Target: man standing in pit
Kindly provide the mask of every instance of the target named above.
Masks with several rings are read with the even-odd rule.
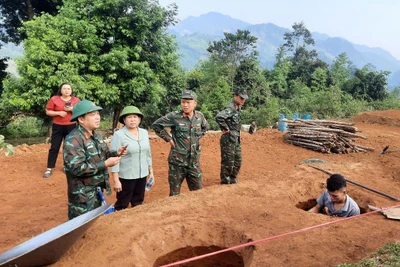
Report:
[[[342,175],[338,174],[332,174],[327,180],[327,189],[321,194],[317,200],[317,204],[309,210],[309,212],[318,213],[322,212],[330,216],[345,217],[349,217],[361,214],[360,213],[360,210],[358,205],[351,197],[347,195],[346,183],[346,179]]]

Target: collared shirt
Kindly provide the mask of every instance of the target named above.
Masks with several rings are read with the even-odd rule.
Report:
[[[148,131],[142,128],[138,128],[139,138],[138,140],[131,134],[126,126],[115,132],[111,140],[110,150],[116,150],[123,145],[128,145],[127,154],[123,157],[121,157],[120,162],[116,165],[110,168],[110,172],[119,172],[118,177],[126,179],[136,179],[146,177],[149,173],[149,168],[152,164],[151,148],[149,140]]]
[[[334,204],[332,201],[327,189],[318,197],[317,202],[321,207],[327,207],[328,209],[329,216],[349,217],[353,216],[358,215],[360,214],[360,210],[358,205],[350,196],[346,195],[346,201],[344,205],[344,206],[337,210],[334,209]]]
[[[227,104],[225,108],[216,115],[215,118],[217,122],[221,129],[222,130],[227,130],[229,129],[231,137],[232,136],[236,136],[234,137],[240,136],[240,131],[241,127],[240,118],[241,107],[237,105],[234,101],[231,101],[231,102]]]
[[[49,101],[46,106],[46,110],[55,111],[66,111],[64,110],[66,103],[61,97],[57,95],[58,96],[53,96]],[[72,116],[72,111],[68,111],[66,116],[65,117],[59,116],[54,116],[53,119],[53,123],[59,125],[68,125],[75,124],[75,122],[70,122],[70,120]],[[81,100],[79,98],[72,96],[71,97],[70,101],[72,106],[73,106],[79,102]]]
[[[156,134],[168,143],[171,139],[175,142],[175,147],[171,149],[169,157],[169,163],[174,165],[183,166],[188,166],[198,162],[200,150],[200,138],[203,137],[208,129],[208,124],[203,114],[198,111],[194,111],[194,114],[192,118],[185,116],[183,110],[172,112],[160,118],[154,122],[152,126]],[[167,126],[172,130],[170,135],[166,130]]]

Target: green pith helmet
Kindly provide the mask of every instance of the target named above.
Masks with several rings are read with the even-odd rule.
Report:
[[[139,115],[141,118],[142,119],[143,119],[143,115],[139,109],[135,106],[126,106],[122,111],[119,117],[119,122],[123,124],[124,124],[124,118],[126,115],[133,114]]]
[[[78,117],[82,116],[86,114],[95,111],[99,111],[103,109],[99,106],[97,106],[91,101],[87,100],[83,100],[79,102],[73,107],[72,116],[70,120],[71,122],[76,121],[77,121]]]

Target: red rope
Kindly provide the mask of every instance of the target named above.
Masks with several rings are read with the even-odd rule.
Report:
[[[260,243],[269,241],[283,237],[303,232],[315,229],[321,227],[341,222],[358,218],[363,217],[389,209],[400,207],[400,204],[391,207],[383,208],[370,212],[362,214],[355,216],[343,218],[338,220],[332,221],[317,225],[309,227],[304,228],[290,232],[270,237],[263,239],[257,240],[243,244],[228,248],[217,251],[202,255],[176,262],[161,266],[162,267],[169,267],[178,265],[186,263],[204,258],[219,254],[248,246],[251,246]]]

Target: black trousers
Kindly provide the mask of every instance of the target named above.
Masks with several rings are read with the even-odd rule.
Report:
[[[127,208],[130,202],[132,207],[134,207],[142,204],[144,200],[146,181],[146,177],[136,179],[127,179],[119,178],[122,187],[122,191],[117,193],[116,198],[117,196],[117,201],[114,206],[115,210],[122,210]]]
[[[51,146],[49,150],[47,165],[47,168],[53,168],[55,167],[58,155],[62,142],[67,135],[76,127],[76,124],[66,125],[62,125],[54,124],[52,125]]]

